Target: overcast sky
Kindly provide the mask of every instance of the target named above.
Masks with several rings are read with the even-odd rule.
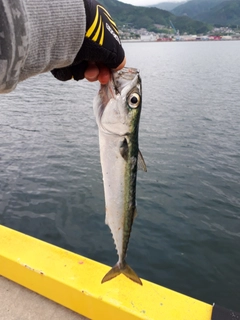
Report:
[[[150,5],[155,4],[162,2],[178,2],[183,0],[119,0],[119,1],[130,4],[138,6]]]

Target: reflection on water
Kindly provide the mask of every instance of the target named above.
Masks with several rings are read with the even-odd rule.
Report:
[[[140,68],[143,82],[143,106],[140,130],[140,146],[148,167],[148,173],[139,172],[137,190],[138,216],[134,223],[128,254],[128,262],[140,276],[162,285],[210,303],[214,302],[239,311],[240,259],[240,152],[239,130],[240,112],[239,93],[240,79],[239,75],[240,61],[235,53],[239,51],[240,42],[198,43],[149,43],[125,44],[129,66]],[[85,82],[58,82],[48,73],[21,83],[14,93],[1,96],[0,141],[0,223],[112,266],[117,257],[109,229],[104,223],[104,207],[103,190],[99,156],[97,129],[92,109],[92,102],[99,85]]]

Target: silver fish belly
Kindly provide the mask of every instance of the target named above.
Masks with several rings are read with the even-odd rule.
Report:
[[[102,279],[102,283],[112,279],[122,273],[132,280],[140,284],[143,284],[137,275],[127,264],[125,260],[133,221],[136,214],[136,203],[135,199],[136,191],[136,182],[138,163],[140,161],[142,169],[146,172],[146,167],[138,146],[138,133],[142,102],[141,81],[138,70],[133,68],[125,68],[120,71],[113,72],[112,77],[108,84],[101,86],[98,96],[94,99],[94,111],[99,130],[100,157],[103,177],[106,212],[106,223],[110,228],[116,247],[119,259],[117,263]]]

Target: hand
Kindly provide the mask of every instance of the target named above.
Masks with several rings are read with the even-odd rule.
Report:
[[[84,74],[84,76],[88,81],[93,82],[98,80],[101,84],[106,84],[110,79],[111,74],[111,70],[107,67],[104,65],[98,65],[94,63],[90,63],[87,68]],[[125,66],[126,62],[126,58],[124,58],[123,62],[116,68],[114,69],[116,70],[120,70]]]
[[[107,83],[110,79],[111,69],[120,70],[125,66],[126,62],[124,51],[121,45],[116,25],[104,7],[94,0],[84,0],[86,15],[86,35],[83,44],[74,61],[73,64],[65,68],[55,69],[51,71],[56,78],[62,81],[73,79],[78,80],[85,78],[90,81],[94,81],[98,80],[103,84]]]

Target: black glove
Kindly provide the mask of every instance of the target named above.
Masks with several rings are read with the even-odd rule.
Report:
[[[78,81],[84,78],[84,73],[88,66],[88,61],[104,64],[106,66],[110,68],[117,68],[123,60],[125,55],[119,38],[117,26],[116,25],[107,11],[104,7],[94,0],[84,0],[86,15],[86,32],[84,42],[73,63],[69,67],[51,70],[52,74],[59,80],[64,81],[69,80],[73,78]]]

